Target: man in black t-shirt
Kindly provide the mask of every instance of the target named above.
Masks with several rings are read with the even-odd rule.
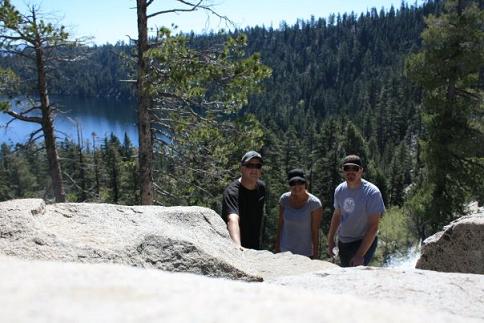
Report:
[[[249,151],[241,158],[241,177],[228,185],[223,194],[222,213],[222,217],[227,224],[228,231],[234,243],[245,248],[256,249],[260,249],[260,241],[263,211],[265,199],[265,184],[260,180],[262,164],[262,158],[260,154],[254,151]]]

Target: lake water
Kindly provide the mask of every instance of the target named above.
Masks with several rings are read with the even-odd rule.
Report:
[[[97,140],[101,140],[113,132],[122,142],[126,132],[134,145],[138,144],[136,105],[136,101],[126,101],[110,99],[66,97],[57,97],[53,96],[50,101],[59,107],[63,112],[58,114],[55,121],[56,134],[60,141],[67,137],[77,143],[77,127],[81,130],[83,141],[92,142],[92,137],[94,133]],[[6,123],[12,118],[8,115],[0,112],[0,143],[22,143],[28,140],[30,133],[40,127],[36,124],[15,120],[6,128]],[[18,103],[12,102],[15,111]]]

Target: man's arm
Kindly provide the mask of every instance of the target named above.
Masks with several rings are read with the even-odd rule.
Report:
[[[281,234],[282,228],[284,224],[284,217],[283,219],[284,207],[281,205],[279,205],[279,218],[278,223],[277,234],[275,244],[275,252],[278,253],[280,252],[280,244]]]
[[[336,208],[333,213],[333,215],[331,221],[330,228],[328,234],[328,250],[327,252],[329,256],[334,256],[333,249],[335,246],[335,235],[338,228],[341,222],[341,212],[339,208]]]
[[[373,214],[368,217],[368,229],[361,243],[359,248],[355,254],[350,261],[350,266],[358,266],[364,264],[364,256],[367,252],[374,240],[376,236],[378,231],[379,221],[381,217],[381,214]]]
[[[311,212],[311,232],[313,251],[312,259],[318,259],[319,257],[319,231],[322,214],[322,208],[320,207]]]
[[[231,238],[236,245],[240,247],[241,245],[240,229],[239,222],[239,217],[236,213],[232,213],[228,215],[227,220],[227,228],[229,232],[229,234]]]

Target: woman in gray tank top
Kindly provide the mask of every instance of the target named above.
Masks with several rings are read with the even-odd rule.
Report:
[[[322,205],[318,198],[307,191],[307,184],[304,173],[301,169],[294,169],[288,172],[288,182],[290,187],[290,191],[283,194],[280,198],[278,233],[276,243],[276,252],[283,252],[287,251],[313,258],[319,258],[319,229],[322,212]]]

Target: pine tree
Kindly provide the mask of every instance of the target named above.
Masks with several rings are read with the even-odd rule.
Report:
[[[478,86],[479,69],[484,65],[484,10],[480,9],[476,1],[450,0],[445,3],[444,13],[440,16],[431,16],[426,20],[427,28],[422,34],[423,48],[421,52],[411,56],[407,62],[407,72],[424,90],[423,119],[427,134],[423,141],[423,155],[426,171],[426,180],[421,183],[419,196],[427,196],[423,208],[428,211],[427,222],[431,233],[439,230],[442,225],[449,222],[457,216],[464,214],[464,203],[470,198],[477,195],[477,191],[484,179],[484,163],[483,156],[478,154],[475,148],[481,146],[482,130],[479,126],[482,122],[482,91]]]
[[[48,89],[48,80],[51,72],[56,70],[56,65],[63,56],[63,48],[79,45],[74,41],[69,40],[69,35],[65,30],[64,26],[57,26],[45,21],[41,14],[38,6],[30,5],[27,14],[22,14],[13,6],[9,0],[5,0],[0,3],[0,47],[2,51],[14,56],[18,59],[33,67],[36,72],[35,93],[41,103],[29,107],[21,111],[13,111],[8,106],[4,106],[5,112],[15,119],[38,124],[40,128],[31,134],[32,141],[39,133],[43,135],[49,170],[56,202],[65,202],[65,195],[62,174],[55,139],[54,119],[55,107],[50,101]]]

